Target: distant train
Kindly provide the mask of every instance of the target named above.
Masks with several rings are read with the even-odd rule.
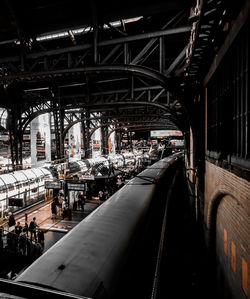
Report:
[[[75,173],[79,173],[79,172],[83,174],[87,172],[89,169],[94,168],[98,168],[100,165],[108,169],[111,167],[114,167],[114,169],[120,169],[125,168],[129,166],[133,166],[134,167],[142,164],[142,161],[146,161],[144,160],[148,158],[147,157],[139,154],[135,154],[131,152],[125,152],[127,153],[120,154],[110,155],[106,157],[101,156],[96,158],[91,158],[82,160],[74,161],[68,163],[68,172],[72,175]],[[57,166],[61,167],[60,164]]]
[[[160,183],[164,191],[165,185],[165,179],[170,170],[172,165],[183,156],[179,153],[165,158],[142,172],[131,180],[123,187],[81,222],[23,272],[19,275],[15,281],[19,283],[33,285],[51,290],[56,290],[77,295],[98,299],[111,298],[113,293],[116,288],[116,284],[123,270],[122,265],[126,264],[130,254],[133,250],[133,245],[138,239],[138,235],[144,226],[145,221],[152,211],[151,207],[153,202],[158,202],[160,193],[156,193],[157,189]]]
[[[17,171],[4,174],[0,175],[0,205],[1,217],[6,217],[9,211],[13,211],[12,212],[21,207],[30,205],[34,202],[36,202],[40,199],[44,198],[44,194],[45,188],[44,189],[45,180],[53,177],[50,171],[43,167],[29,169]],[[17,208],[10,208],[15,207]]]

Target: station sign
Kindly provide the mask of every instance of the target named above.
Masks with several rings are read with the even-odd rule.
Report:
[[[150,136],[152,137],[161,138],[171,136],[182,136],[182,132],[179,130],[157,130],[155,131],[150,131]]]
[[[95,179],[94,175],[84,175],[80,178],[83,180],[93,180],[91,181],[95,180]]]
[[[85,189],[85,184],[75,183],[68,183],[67,186],[69,191],[84,191]]]
[[[62,182],[60,181],[45,181],[45,189],[62,189]]]

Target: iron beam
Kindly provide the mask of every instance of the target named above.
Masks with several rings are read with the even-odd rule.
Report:
[[[98,42],[97,45],[98,47],[107,46],[124,43],[128,43],[130,42],[137,41],[145,39],[149,39],[158,37],[171,36],[171,35],[187,33],[191,31],[191,26],[183,26],[181,27],[168,29],[157,31],[145,33],[134,35],[118,38],[110,40],[106,40]],[[90,49],[94,46],[90,43],[86,43],[86,44],[79,45],[57,49],[56,49],[45,51],[35,53],[31,53],[26,55],[26,59],[35,59],[41,57],[61,54],[71,52],[81,51],[85,50]],[[0,63],[3,63],[13,61],[19,61],[20,57],[16,56],[12,56],[14,57],[8,57],[0,59]]]

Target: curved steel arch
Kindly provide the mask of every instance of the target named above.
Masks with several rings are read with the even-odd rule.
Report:
[[[58,108],[47,108],[49,109],[40,110],[42,111],[37,111],[32,114],[24,120],[21,124],[21,130],[25,130],[29,123],[37,117],[43,114],[52,112]]]
[[[132,127],[136,128],[140,127],[140,123],[146,123],[146,125],[144,124],[143,125],[144,128],[148,126],[147,125],[148,124],[149,127],[153,125],[160,127],[160,123],[156,123],[155,121],[141,120],[138,121],[138,122],[139,124],[127,125],[121,126],[118,128],[116,129],[119,129],[123,127],[126,128],[132,128]],[[102,127],[110,126],[111,125],[122,124],[125,122],[118,121],[116,122],[110,122],[99,125],[91,130],[89,137],[91,137],[95,131]],[[136,123],[137,121],[131,121],[131,123]],[[166,124],[162,124],[162,126],[166,126]]]
[[[79,119],[74,121],[67,126],[63,132],[62,136],[63,138],[64,139],[69,129],[74,125],[79,122],[87,120],[100,119],[100,117],[95,117],[97,118],[89,118]],[[89,136],[90,138],[94,132],[98,129],[102,127],[123,123],[125,122],[123,121],[119,121],[115,122],[110,122],[104,123],[93,128],[90,133]],[[143,122],[152,123],[150,122],[155,122],[154,120],[150,121],[146,120],[145,121],[141,120],[137,121],[141,123]],[[108,118],[110,118],[110,116],[105,117]],[[136,122],[131,120],[130,122]]]
[[[104,106],[109,107],[107,106],[122,105],[126,105],[137,106],[135,105],[142,106],[146,106],[146,105],[155,107],[165,111],[171,114],[173,117],[169,116],[169,119],[175,123],[178,123],[178,121],[177,117],[172,110],[168,107],[164,106],[164,105],[153,102],[139,101],[133,101],[135,102],[129,101],[126,101],[122,102],[104,103],[100,103],[86,104],[78,106],[78,108],[88,108],[90,109],[95,107],[99,107],[104,108],[102,112],[106,112]],[[32,114],[24,120],[21,124],[21,129],[24,130],[31,121],[38,116],[47,113],[53,112],[53,111],[59,109],[55,107],[52,108],[50,108],[42,110],[37,111]],[[77,121],[72,123],[71,127],[72,126],[76,123],[80,121],[79,120]],[[81,110],[78,111],[81,112]],[[84,119],[80,120],[83,121],[83,120]]]
[[[159,104],[150,102],[115,102],[113,103],[94,104],[90,106],[92,107],[96,106],[94,107],[102,106],[103,109],[103,106],[107,106],[122,105],[149,105],[154,106],[172,114],[169,108],[164,106],[164,105]],[[65,128],[63,134],[63,138],[64,138],[66,134],[71,127],[77,123],[88,119],[85,118],[83,119],[79,119],[72,122]],[[180,125],[177,119],[170,116],[165,117],[167,118],[174,123],[178,128]],[[88,106],[84,106],[83,108],[87,107]],[[105,111],[105,109],[102,110]]]
[[[90,117],[78,119],[74,121],[73,121],[64,129],[63,134],[63,138],[64,138],[70,128],[76,124],[76,123],[88,120],[98,120],[103,119],[116,118],[118,119],[127,118],[127,119],[138,116],[137,114],[132,114],[134,115],[106,115],[102,116]],[[156,115],[154,114],[146,114],[145,117],[156,117]],[[163,115],[162,118],[163,119],[168,119],[169,117]],[[132,120],[127,120],[132,122],[134,121]],[[150,123],[150,120],[149,121]]]
[[[157,82],[164,87],[168,87],[168,81],[171,81],[167,77],[159,72],[144,66],[126,65],[101,65],[93,66],[78,68],[72,68],[59,70],[28,73],[14,75],[6,76],[1,79],[4,81],[8,81],[16,79],[23,81],[27,79],[30,80],[38,78],[42,81],[45,77],[54,77],[61,76],[65,74],[82,73],[89,74],[114,73],[121,72],[138,75],[152,79]]]
[[[141,128],[139,125],[126,125],[115,128],[111,130],[108,134],[108,139],[112,133],[121,129],[130,128],[134,129],[130,131],[147,131],[152,129],[152,128],[161,130],[162,128],[159,124],[155,123],[156,124],[148,125],[149,126],[145,125],[144,124]]]
[[[159,130],[163,129],[161,125],[154,123],[156,124],[145,125],[141,126],[137,125],[126,125],[115,128],[109,132],[108,136],[109,138],[111,134],[115,131],[122,129],[129,128],[130,128],[134,129],[130,131],[147,131],[153,129],[159,129]]]

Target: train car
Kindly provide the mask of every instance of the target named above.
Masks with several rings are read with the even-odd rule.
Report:
[[[124,164],[125,168],[127,166],[131,166],[136,164],[136,158],[135,154],[134,154],[131,152],[127,152],[122,154],[124,158]]]
[[[114,154],[116,155],[110,155],[109,154],[108,159],[110,163],[111,164],[112,164],[115,169],[122,169],[124,166],[124,159],[123,155],[119,154]]]
[[[90,158],[82,160],[71,162],[68,163],[69,173],[72,175],[79,173],[83,174],[90,170],[94,167],[96,168],[101,165],[106,167],[109,168],[109,161],[107,158],[100,156],[101,157],[94,158]]]
[[[71,162],[68,163],[68,167],[70,175],[72,175],[76,174],[80,172],[83,173],[87,172],[90,167],[91,167],[89,161],[88,163],[88,159],[84,159],[86,160],[82,160]]]
[[[12,172],[0,175],[0,207],[1,215],[3,218],[7,216],[9,211],[14,212],[18,210],[23,207],[28,206],[33,203],[38,201],[43,198],[45,189],[44,186],[45,179],[52,178],[52,173],[46,168],[40,167],[36,168]]]
[[[120,169],[125,168],[130,166],[134,167],[138,161],[139,164],[139,156],[138,158],[132,153],[128,152],[128,153],[112,155],[105,157],[101,156],[96,158],[90,158],[82,160],[67,163],[69,164],[69,173],[72,175],[79,173],[84,174],[88,171],[90,171],[94,169],[101,169],[105,168],[108,169],[112,166],[116,169]],[[101,175],[101,173],[98,174]]]
[[[109,167],[109,163],[108,159],[102,156],[96,158],[92,158],[86,159],[88,162],[90,167],[92,167],[98,165],[102,165],[106,167]]]
[[[133,244],[137,239],[138,234],[144,225],[144,221],[151,212],[151,204],[159,199],[155,194],[156,187],[168,173],[170,166],[183,155],[177,154],[159,161],[142,172],[123,187],[81,222],[23,272],[19,275],[15,281],[22,284],[34,285],[45,288],[97,299],[104,298],[112,298],[112,295],[122,271],[122,265],[125,265],[133,248]]]

